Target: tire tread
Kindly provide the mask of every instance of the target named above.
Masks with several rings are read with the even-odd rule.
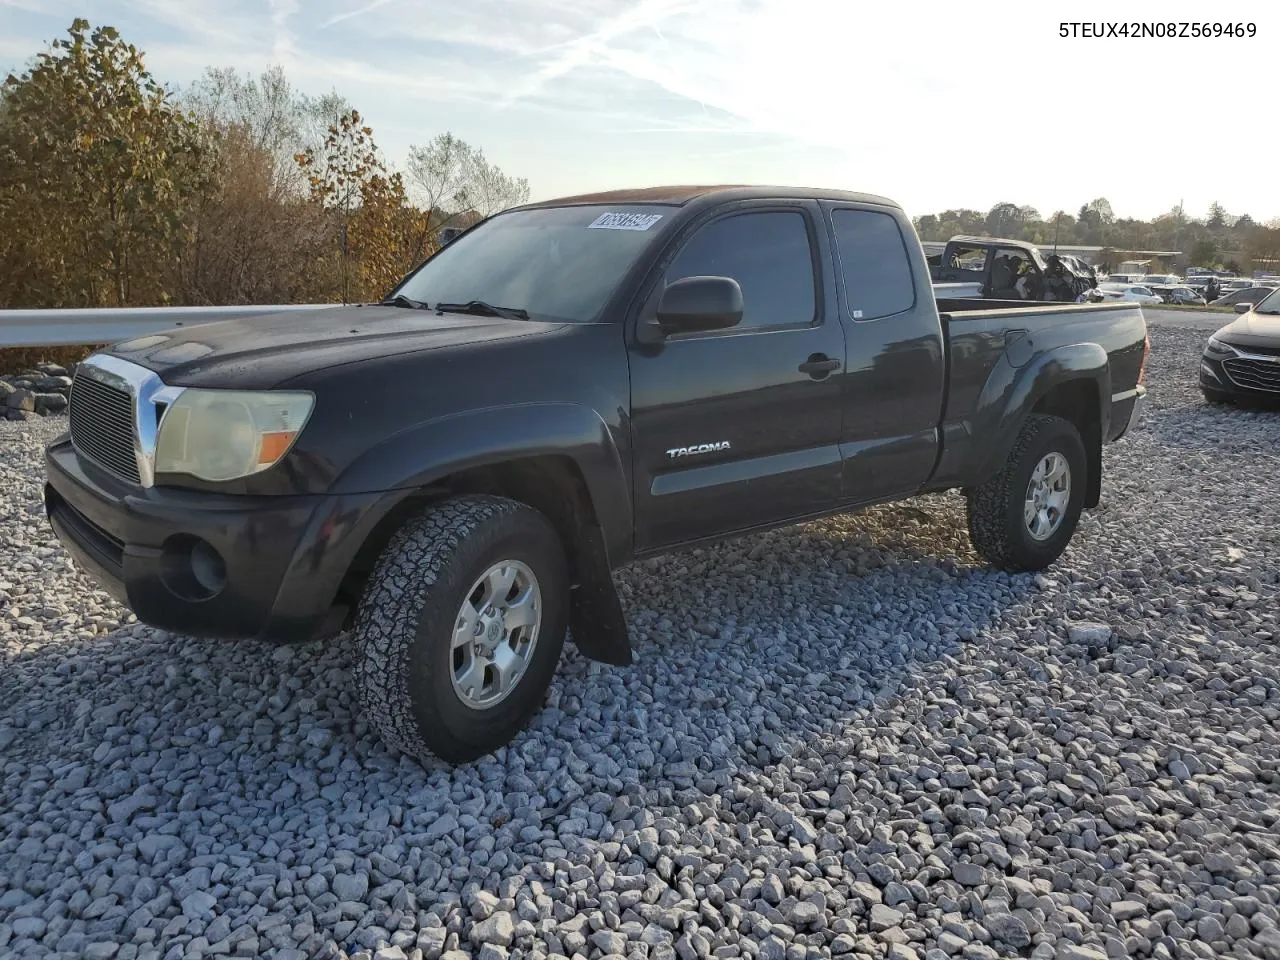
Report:
[[[500,518],[537,512],[517,501],[492,495],[468,495],[436,503],[408,521],[392,536],[375,565],[357,610],[354,637],[357,643],[356,677],[358,698],[368,723],[388,746],[426,762],[433,755],[452,762],[471,759],[483,753],[437,724],[428,742],[414,713],[409,686],[410,661],[428,591],[439,582],[462,544],[482,527]]]
[[[1048,564],[1034,562],[1021,542],[1012,537],[1009,527],[1009,511],[1014,500],[1020,508],[1025,492],[1013,489],[1028,451],[1047,433],[1068,428],[1079,439],[1075,426],[1061,417],[1043,414],[1032,414],[1027,417],[1003,468],[983,484],[966,492],[968,525],[971,541],[976,551],[993,566],[1011,572],[1021,572],[1042,569]],[[1072,477],[1073,499],[1082,487],[1086,477]],[[1076,520],[1070,519],[1071,530],[1064,539],[1069,542]]]

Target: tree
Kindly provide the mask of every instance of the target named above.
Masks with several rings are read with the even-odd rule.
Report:
[[[192,215],[190,238],[179,257],[177,292],[183,302],[194,305],[215,304],[322,302],[338,295],[339,274],[333,253],[331,217],[320,205],[281,187],[276,155],[263,146],[246,126],[233,126],[220,131],[216,148],[215,179]]]
[[[1077,222],[1075,217],[1065,211],[1057,210],[1048,222],[1050,234],[1059,244],[1071,244],[1076,234]]]
[[[0,122],[0,216],[5,236],[0,252],[7,268],[0,286],[0,300],[15,305],[129,305],[167,300],[166,273],[186,237],[186,215],[209,179],[208,142],[204,132],[171,102],[169,94],[147,73],[141,53],[108,25],[92,29],[87,20],[75,19],[65,39],[56,40],[22,76],[8,76],[0,90],[4,116]]]
[[[1086,204],[1086,208],[1097,216],[1099,222],[1105,225],[1109,225],[1114,222],[1115,218],[1111,205],[1106,198],[1097,198]]]
[[[527,180],[508,176],[495,165],[489,163],[481,150],[447,132],[438,136],[425,146],[411,146],[407,166],[411,182],[421,199],[428,216],[425,226],[433,239],[444,227],[460,224],[470,214],[472,219],[487,217],[528,200],[529,192]]]
[[[948,239],[941,234],[939,217],[933,215],[926,215],[915,218],[913,224],[920,240],[943,240]]]
[[[1016,204],[1008,202],[1001,202],[993,206],[985,218],[985,228],[992,236],[1018,239],[1022,227],[1025,222],[1023,215],[1023,209]]]
[[[1097,198],[1082,206],[1078,214],[1080,238],[1084,242],[1101,244],[1110,239],[1108,228],[1114,223],[1115,219],[1110,203],[1104,198]]]
[[[361,205],[354,218],[351,230],[352,254],[359,265],[361,299],[380,299],[428,254],[425,246],[427,214],[416,209],[409,203],[402,175],[397,172],[392,174],[376,173],[363,182],[361,189]]]
[[[1251,233],[1246,244],[1245,253],[1254,268],[1273,272],[1280,268],[1280,228],[1272,227],[1256,227]]]
[[[1209,212],[1206,224],[1211,230],[1220,230],[1225,226],[1228,215],[1224,207],[1219,203],[1215,201],[1210,206]]]
[[[1187,256],[1189,265],[1196,266],[1211,267],[1217,260],[1217,246],[1210,240],[1200,240],[1193,245]]]
[[[342,302],[350,302],[352,279],[350,275],[351,252],[350,231],[353,213],[361,203],[363,192],[373,177],[386,175],[386,169],[374,142],[372,129],[364,124],[358,110],[351,109],[330,127],[319,150],[311,147],[295,156],[295,160],[307,176],[312,198],[333,214],[336,221],[341,258]]]
[[[294,157],[308,149],[319,151],[330,128],[352,109],[350,104],[335,92],[319,97],[312,97],[296,91],[279,66],[268,69],[256,77],[228,68],[208,68],[202,77],[181,94],[181,101],[189,113],[207,125],[222,130],[243,129],[249,148],[264,151],[273,157],[276,167],[275,176],[279,189],[305,194],[307,184]]]

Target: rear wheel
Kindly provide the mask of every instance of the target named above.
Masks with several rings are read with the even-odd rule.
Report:
[[[1086,485],[1086,459],[1083,443],[1075,425],[1060,417],[1034,414],[1028,417],[1003,469],[980,487],[967,491],[968,520],[971,539],[979,554],[993,565],[1011,571],[1032,571],[1046,568],[1062,554],[1073,534],[1083,508]]]
[[[390,746],[423,760],[431,754],[450,762],[467,762],[509,743],[539,707],[560,657],[567,625],[569,584],[566,559],[558,534],[541,513],[518,501],[488,496],[466,496],[436,504],[396,533],[386,548],[370,580],[356,617],[355,638],[361,648],[357,672],[361,702],[370,724]]]

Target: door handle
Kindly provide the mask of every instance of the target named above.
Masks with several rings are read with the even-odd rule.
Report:
[[[800,364],[798,369],[802,372],[807,374],[814,379],[822,379],[841,366],[841,362],[824,354],[812,354],[808,360]]]

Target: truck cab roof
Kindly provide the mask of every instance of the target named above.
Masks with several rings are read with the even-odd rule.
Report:
[[[738,200],[765,199],[828,200],[875,204],[900,210],[900,204],[882,196],[844,190],[779,186],[722,184],[718,185],[672,185],[622,189],[568,196],[530,203],[515,209],[597,204],[653,204],[684,206],[699,202],[726,202]]]

